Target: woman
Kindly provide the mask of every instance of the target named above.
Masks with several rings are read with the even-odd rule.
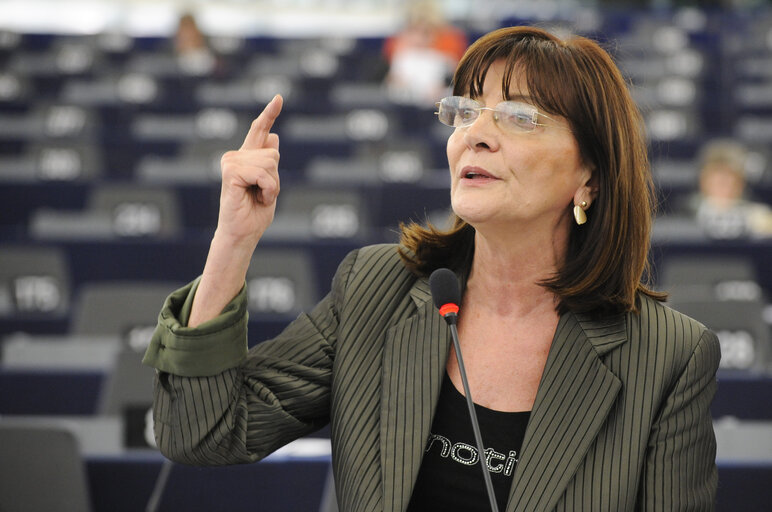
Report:
[[[772,236],[772,211],[766,204],[754,201],[747,197],[746,182],[746,161],[748,157],[748,150],[741,144],[732,140],[718,139],[709,142],[701,149],[699,157],[698,191],[689,201],[688,210],[696,221],[699,228],[711,238],[728,239],[744,237],[761,238]]]
[[[280,336],[247,352],[244,277],[253,249],[272,218],[278,190],[278,137],[268,132],[282,105],[275,98],[254,123],[241,150],[224,155],[220,218],[202,278],[169,297],[145,361],[159,369],[155,410],[159,447],[172,459],[195,464],[225,464],[258,460],[284,444],[330,422],[337,495],[342,511],[489,509],[464,406],[459,404],[460,378],[447,327],[432,304],[426,276],[437,267],[449,267],[459,275],[464,290],[458,327],[472,396],[478,406],[486,459],[501,510],[711,510],[716,487],[715,442],[709,410],[719,358],[718,340],[704,326],[659,304],[662,297],[643,285],[653,198],[641,120],[617,68],[597,44],[579,37],[564,42],[537,28],[515,27],[491,32],[469,47],[454,76],[454,95],[439,103],[439,120],[456,127],[447,144],[455,225],[447,232],[415,225],[404,227],[400,247],[384,245],[355,250],[341,263],[328,296],[308,315],[301,315]]]
[[[432,103],[446,89],[448,77],[452,74],[468,45],[466,34],[446,21],[437,0],[418,0],[406,3],[406,23],[403,29],[384,41],[383,54],[388,65],[388,71],[385,78],[390,98],[396,102],[417,104],[422,107]]]

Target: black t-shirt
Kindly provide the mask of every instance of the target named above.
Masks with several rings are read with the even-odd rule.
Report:
[[[429,438],[409,506],[408,512],[441,510],[445,512],[460,511],[458,512],[490,511],[490,505],[479,461],[474,434],[465,398],[456,388],[446,373],[443,383]],[[492,410],[475,404],[487,461],[499,509],[505,509],[515,469],[519,456],[530,412],[504,412]]]

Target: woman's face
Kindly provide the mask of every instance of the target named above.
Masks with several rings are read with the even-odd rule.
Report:
[[[451,175],[451,201],[454,212],[479,231],[486,227],[511,229],[516,228],[569,232],[572,206],[585,200],[589,206],[594,196],[589,185],[591,173],[581,161],[578,146],[566,120],[550,114],[551,120],[539,115],[539,121],[547,126],[538,125],[531,133],[512,133],[496,122],[491,111],[484,109],[472,126],[456,128],[448,140],[447,151]],[[497,61],[488,69],[481,97],[476,99],[486,107],[492,108],[505,99],[501,87],[504,61]],[[511,98],[530,104],[525,77],[515,77],[510,87]]]
[[[712,164],[703,169],[700,176],[700,188],[703,195],[706,199],[717,207],[728,208],[732,206],[743,197],[744,185],[744,180],[741,173],[729,166],[724,164]]]

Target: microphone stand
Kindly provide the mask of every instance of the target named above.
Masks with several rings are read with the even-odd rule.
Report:
[[[450,312],[443,315],[449,325],[464,390],[464,393],[469,411],[478,452],[482,471],[492,512],[499,512],[489,471],[487,467],[487,461],[473,400],[472,399],[466,374],[460,347],[458,332],[456,324],[457,316],[455,312]]]
[[[146,512],[157,512],[161,501],[162,496],[169,478],[173,465],[171,460],[164,458],[162,466],[160,470],[150,497],[146,506]]]

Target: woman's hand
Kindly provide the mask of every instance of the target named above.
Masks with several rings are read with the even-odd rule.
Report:
[[[269,132],[282,108],[283,99],[277,94],[254,121],[240,149],[225,153],[222,159],[222,182],[218,226],[211,244],[204,270],[194,300],[187,326],[194,327],[219,315],[223,309],[241,290],[253,252],[260,238],[273,220],[279,188],[278,164],[279,160],[279,136]]]
[[[263,111],[253,122],[240,149],[225,153],[221,161],[222,183],[218,224],[216,236],[222,237],[234,244],[254,247],[273,219],[280,187],[278,170],[279,154],[279,136],[270,131],[281,110],[283,101],[278,94],[267,105]]]

